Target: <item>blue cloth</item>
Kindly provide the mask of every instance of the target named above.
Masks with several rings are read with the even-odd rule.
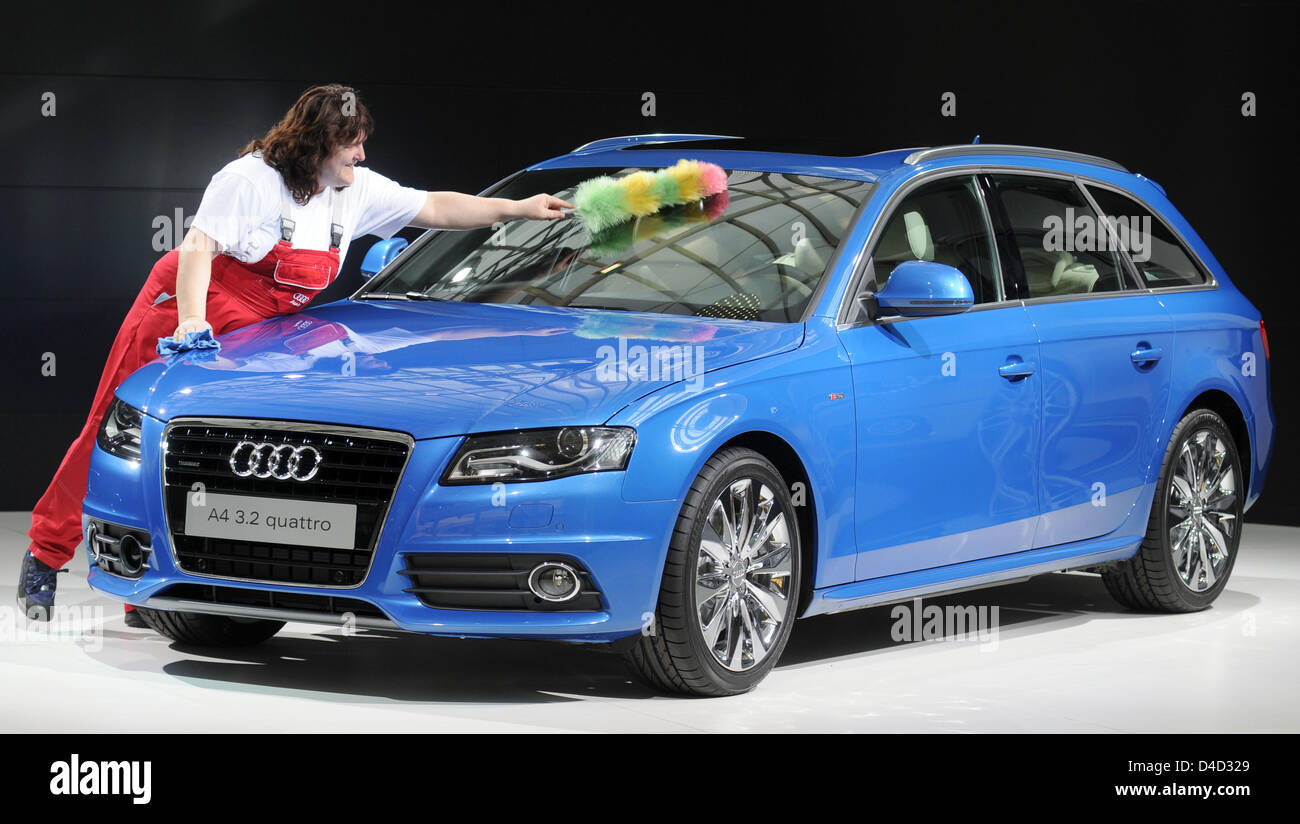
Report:
[[[210,329],[204,329],[197,332],[193,331],[186,333],[184,341],[176,341],[172,336],[158,338],[157,349],[158,354],[165,357],[187,351],[203,349],[220,350],[220,343],[213,338]]]

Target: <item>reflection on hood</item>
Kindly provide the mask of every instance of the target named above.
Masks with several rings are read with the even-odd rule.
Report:
[[[117,391],[124,400],[163,420],[184,416],[269,418],[329,422],[406,431],[418,438],[571,423],[601,424],[630,401],[670,384],[733,365],[797,348],[803,338],[803,325],[575,308],[448,302],[386,302],[382,304],[343,301],[264,321],[221,336],[221,352],[192,352],[153,361],[127,379]],[[680,363],[691,367],[677,371],[640,367]]]

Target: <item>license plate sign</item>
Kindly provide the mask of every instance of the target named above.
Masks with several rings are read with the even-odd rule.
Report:
[[[344,549],[354,549],[357,505],[213,493],[189,493],[186,507],[184,535],[244,541]]]

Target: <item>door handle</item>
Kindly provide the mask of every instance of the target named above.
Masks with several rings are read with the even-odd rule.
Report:
[[[1145,347],[1140,344],[1138,349],[1132,352],[1130,356],[1133,363],[1139,365],[1157,362],[1163,357],[1163,348],[1155,348]]]
[[[1031,361],[1010,360],[998,368],[999,375],[1008,380],[1014,381],[1023,379],[1033,374],[1036,370],[1036,364]]]

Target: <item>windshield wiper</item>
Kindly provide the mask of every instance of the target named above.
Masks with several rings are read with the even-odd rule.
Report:
[[[567,308],[583,308],[603,310],[624,311],[635,311],[627,307],[605,305],[583,304],[571,304],[567,304]]]
[[[359,295],[357,299],[375,299],[398,300],[417,300],[432,301],[441,300],[421,292],[409,291],[403,294],[378,292]]]

